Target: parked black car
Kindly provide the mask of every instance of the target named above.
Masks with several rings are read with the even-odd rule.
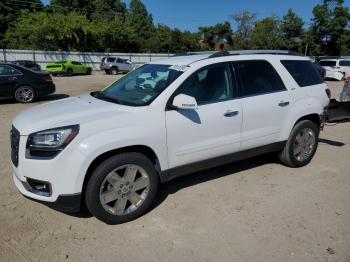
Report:
[[[32,61],[28,60],[16,60],[11,63],[27,68],[28,68],[35,71],[41,71],[41,69],[40,65]]]
[[[33,102],[36,98],[44,96],[55,92],[55,86],[50,75],[48,73],[40,72],[35,72],[26,68],[12,64],[4,63],[0,63],[0,98],[13,98],[17,101],[21,103],[28,103]]]

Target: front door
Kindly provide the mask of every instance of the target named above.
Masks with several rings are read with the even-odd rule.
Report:
[[[236,88],[233,84],[233,71],[229,63],[222,63],[202,68],[193,74],[182,84],[169,101],[171,105],[174,96],[178,94],[185,94],[193,97],[197,100],[198,106],[198,110],[191,110],[167,109],[166,114],[167,138],[169,166],[170,168],[177,167],[236,152],[240,150],[240,142],[242,118],[242,111],[240,101],[236,99]]]

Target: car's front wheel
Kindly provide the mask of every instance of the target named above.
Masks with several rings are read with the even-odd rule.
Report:
[[[299,122],[295,125],[285,146],[281,153],[280,151],[279,157],[282,163],[288,166],[293,167],[301,167],[307,165],[312,159],[317,149],[319,136],[319,126],[315,123],[309,120],[304,120]]]
[[[93,172],[88,182],[85,195],[86,204],[89,210],[95,217],[108,224],[117,224],[127,222],[136,218],[144,214],[148,209],[156,196],[159,180],[158,175],[151,161],[145,156],[139,153],[124,153],[112,157],[101,163]]]

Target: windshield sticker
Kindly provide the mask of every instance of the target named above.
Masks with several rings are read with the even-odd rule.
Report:
[[[177,71],[184,72],[188,70],[189,68],[189,66],[185,65],[174,65],[169,68],[169,69]]]

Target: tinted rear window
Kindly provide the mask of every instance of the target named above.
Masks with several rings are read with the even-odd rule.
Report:
[[[241,90],[240,91],[242,97],[246,96],[261,95],[269,93],[282,91],[286,90],[286,89],[280,77],[272,65],[268,62],[264,60],[251,60],[247,61],[241,61],[233,62],[235,69],[238,74],[238,78],[240,81]]]
[[[318,63],[322,66],[326,66],[331,67],[336,66],[336,61],[331,61],[323,60],[325,61],[321,61]]]
[[[113,58],[109,57],[108,59],[107,57],[107,62],[114,62],[115,60],[115,58]]]
[[[350,67],[350,60],[341,60],[339,63],[340,66],[345,66]]]
[[[288,71],[292,76],[299,86],[302,87],[320,84],[324,82],[323,81],[320,75],[310,61],[287,60],[282,60],[281,62]]]

